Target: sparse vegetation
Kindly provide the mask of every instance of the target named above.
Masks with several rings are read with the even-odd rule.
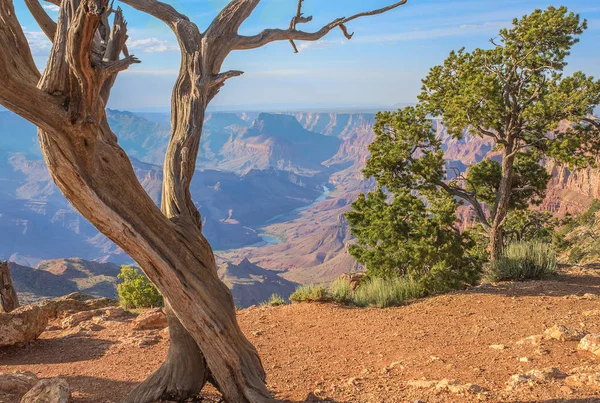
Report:
[[[260,305],[269,306],[277,306],[286,305],[287,303],[285,299],[280,295],[276,293],[273,293],[267,301],[264,302]]]
[[[163,297],[143,273],[139,269],[123,265],[119,274],[118,278],[121,282],[117,285],[117,289],[120,303],[125,309],[139,308],[160,307],[164,305]]]
[[[354,305],[362,307],[373,306],[382,308],[402,305],[411,300],[416,299],[425,295],[425,291],[422,285],[410,278],[395,278],[389,279],[375,278],[369,279],[361,284],[354,293],[352,301]]]
[[[350,283],[347,279],[342,278],[338,278],[330,285],[329,289],[329,293],[332,301],[338,303],[343,304],[347,304],[353,301],[354,292]]]
[[[295,302],[325,302],[329,300],[328,293],[326,287],[319,285],[300,285],[294,292],[290,297],[290,301]]]
[[[502,256],[490,264],[485,276],[487,280],[492,282],[503,281],[518,281],[542,279],[547,277],[555,273],[557,268],[557,258],[556,253],[551,244],[537,241],[529,241],[527,242],[514,242],[509,244],[505,249]]]

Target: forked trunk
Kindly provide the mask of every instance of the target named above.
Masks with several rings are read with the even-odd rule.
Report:
[[[128,158],[116,142],[116,138],[108,128],[104,117],[99,128],[89,123],[68,128],[62,133],[40,132],[42,151],[54,180],[73,206],[144,268],[147,275],[169,302],[178,319],[200,348],[213,375],[228,402],[269,402],[273,401],[265,385],[265,373],[256,351],[242,333],[237,323],[234,303],[230,291],[218,278],[213,252],[195,222],[183,217],[168,219],[147,195],[137,180]],[[175,360],[190,349],[179,350],[176,342],[170,356]],[[169,384],[176,374],[168,363],[164,371]],[[203,384],[207,373],[203,370],[192,383]],[[79,148],[95,149],[84,159]],[[154,379],[163,379],[159,370]],[[191,367],[200,368],[195,362],[190,362]],[[185,339],[181,344],[190,345]]]
[[[9,263],[6,261],[0,261],[0,313],[8,313],[14,310],[19,307],[19,303],[17,294],[14,288],[11,277],[9,267]]]

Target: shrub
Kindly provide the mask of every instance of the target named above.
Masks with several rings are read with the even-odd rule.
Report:
[[[143,273],[139,269],[123,265],[117,279],[121,280],[117,287],[120,304],[127,309],[134,308],[139,308],[158,307],[164,305],[163,297]]]
[[[373,278],[365,281],[359,286],[355,292],[352,300],[354,305],[362,307],[371,306],[375,306],[381,308],[403,305],[408,301],[424,296],[425,293],[422,287],[417,282],[410,278],[402,277],[389,279]]]
[[[260,305],[271,306],[277,306],[286,305],[286,300],[278,294],[274,292],[267,301],[264,302]]]
[[[520,281],[537,279],[541,279],[555,273],[557,268],[557,259],[555,251],[550,244],[534,241],[528,242],[517,242],[509,244],[505,249],[502,257],[489,265],[486,275],[486,279],[491,282],[504,281]]]
[[[323,302],[328,301],[327,290],[324,286],[318,285],[299,285],[296,289],[292,294],[289,299],[293,302]]]
[[[352,302],[354,292],[350,283],[348,280],[342,278],[338,278],[330,285],[329,290],[330,295],[332,300],[337,303],[346,304]]]

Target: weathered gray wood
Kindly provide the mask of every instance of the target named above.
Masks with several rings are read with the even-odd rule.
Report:
[[[38,126],[41,149],[53,179],[64,195],[80,213],[135,260],[168,301],[168,313],[171,336],[171,347],[164,365],[129,395],[126,401],[142,403],[170,396],[182,399],[200,391],[210,373],[228,402],[243,403],[274,402],[265,384],[265,372],[256,350],[239,329],[231,292],[218,278],[213,251],[201,231],[200,215],[191,198],[189,187],[194,174],[206,108],[228,79],[242,75],[241,71],[220,71],[225,58],[234,50],[255,48],[277,40],[318,40],[337,26],[351,39],[344,24],[358,17],[379,14],[405,4],[405,0],[385,8],[338,19],[312,34],[296,30],[296,24],[308,22],[310,17],[302,17],[300,0],[294,22],[288,30],[267,30],[253,37],[240,36],[237,31],[261,0],[231,0],[204,32],[171,6],[156,0],[120,0],[165,22],[175,32],[182,54],[180,73],[173,90],[171,127],[172,133],[165,158],[162,206],[159,210],[139,183],[130,162],[107,123],[105,107],[117,74],[139,60],[126,52],[126,25],[120,9],[115,11],[109,8],[108,0],[50,0],[61,7],[56,27],[35,0],[26,0],[34,17],[53,42],[49,61],[41,77],[35,65],[21,26],[15,16],[12,0],[0,0],[0,103]],[[115,13],[111,28],[108,17]]]
[[[0,261],[0,313],[8,313],[14,310],[19,307],[18,297],[13,285],[10,273],[9,263],[6,261]]]

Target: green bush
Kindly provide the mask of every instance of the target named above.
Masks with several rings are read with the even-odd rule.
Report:
[[[375,278],[362,282],[355,292],[352,300],[354,305],[362,307],[371,306],[382,308],[402,305],[411,300],[424,296],[425,293],[421,285],[409,278],[403,277],[389,279]]]
[[[324,286],[318,285],[299,285],[296,289],[292,294],[289,299],[293,302],[326,302],[328,299],[327,290]]]
[[[332,301],[337,303],[346,304],[352,302],[354,293],[350,283],[347,279],[338,278],[330,285],[329,289],[329,293]]]
[[[278,294],[274,292],[267,301],[264,302],[260,305],[271,306],[277,306],[286,305],[287,303],[285,299]]]
[[[541,279],[555,273],[557,268],[557,257],[555,251],[551,244],[534,241],[528,242],[517,242],[509,244],[505,249],[502,256],[493,263],[490,264],[486,273],[486,279],[491,282],[504,281],[520,281],[537,279]]]
[[[117,285],[117,289],[120,303],[125,309],[138,308],[160,307],[164,305],[163,297],[143,273],[139,269],[123,265],[117,279],[122,281]]]

